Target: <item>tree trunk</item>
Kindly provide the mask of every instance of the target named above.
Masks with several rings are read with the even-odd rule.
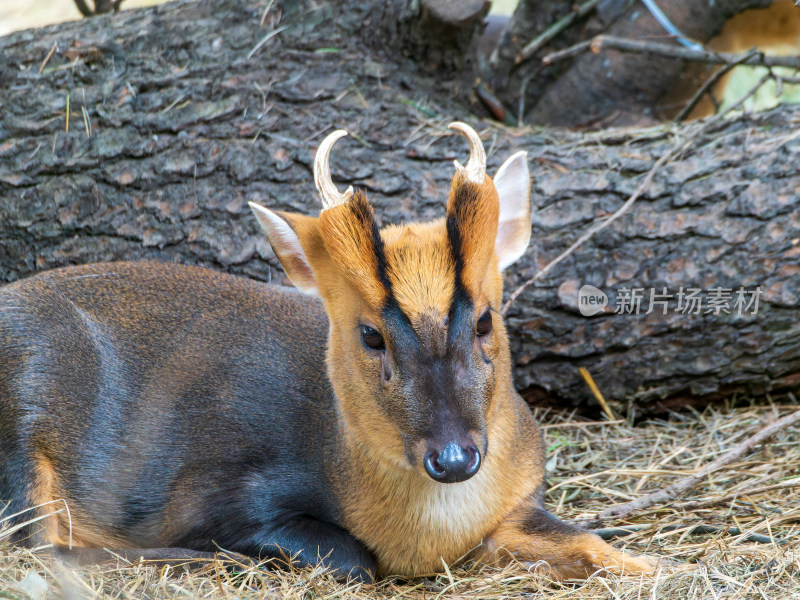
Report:
[[[442,216],[454,158],[466,159],[464,140],[442,127],[451,120],[470,118],[452,96],[458,75],[448,79],[404,59],[363,49],[374,41],[376,14],[364,3],[343,3],[337,9],[275,4],[265,16],[263,3],[247,0],[183,1],[0,38],[0,279],[10,281],[47,268],[95,261],[154,259],[200,264],[268,281],[288,283],[245,204],[251,200],[279,209],[315,213],[319,206],[310,169],[315,146],[333,128],[345,128],[353,135],[338,144],[331,161],[335,182],[366,188],[383,223]],[[541,282],[521,295],[508,314],[516,382],[531,398],[540,395],[576,403],[590,399],[577,367],[586,366],[608,398],[642,403],[686,393],[708,394],[734,387],[763,390],[800,384],[800,141],[795,132],[800,109],[787,108],[723,123],[676,161],[662,168],[644,195],[626,216],[584,245]],[[534,133],[501,129],[471,121],[483,133],[492,173],[514,150],[527,149],[534,180],[535,213],[531,248],[506,276],[509,292],[563,250],[595,221],[617,209],[671,144],[668,130],[587,135],[543,130]],[[762,288],[757,315],[669,314],[579,316],[575,292],[584,282],[608,292],[612,306],[624,286],[659,289]]]
[[[490,0],[461,0],[457,3],[450,0],[392,0],[374,3],[374,9],[379,16],[374,20],[378,30],[383,34],[372,37],[373,45],[384,50],[390,47],[396,54],[407,55],[429,70],[435,69],[452,74],[463,70],[473,40],[482,28],[483,21],[490,8]]]

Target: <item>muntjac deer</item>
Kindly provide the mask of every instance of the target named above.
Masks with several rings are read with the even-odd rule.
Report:
[[[250,205],[290,280],[303,293],[195,267],[153,263],[116,263],[62,268],[10,284],[0,290],[0,495],[20,543],[53,545],[77,556],[101,556],[103,547],[133,558],[212,556],[217,547],[257,558],[292,556],[299,564],[323,563],[339,574],[360,577],[429,574],[466,555],[495,564],[510,560],[546,563],[555,578],[584,577],[598,569],[639,573],[653,571],[655,562],[619,552],[593,534],[557,520],[543,508],[545,451],[533,416],[512,385],[508,337],[498,311],[502,290],[501,272],[522,255],[530,239],[530,184],[525,152],[511,156],[492,179],[485,174],[485,155],[479,136],[462,122],[450,125],[468,138],[472,150],[465,168],[457,163],[443,220],[378,228],[367,196],[350,188],[341,194],[332,183],[327,162],[331,147],[346,132],[333,132],[320,144],[313,171],[324,209],[317,218]],[[26,526],[32,507],[41,520]],[[58,511],[60,498],[70,509]]]

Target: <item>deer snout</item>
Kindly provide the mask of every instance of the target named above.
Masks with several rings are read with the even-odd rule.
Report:
[[[446,483],[452,483],[466,481],[479,471],[481,460],[480,451],[471,442],[463,446],[455,441],[449,441],[440,452],[434,448],[429,448],[425,455],[423,463],[426,471],[430,477],[439,482]]]

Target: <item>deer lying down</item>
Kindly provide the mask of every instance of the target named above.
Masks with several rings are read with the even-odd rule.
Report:
[[[485,153],[476,132],[460,122],[450,125],[469,139],[472,153],[465,168],[457,164],[443,220],[378,228],[367,196],[351,188],[340,194],[331,181],[327,162],[332,144],[346,132],[335,131],[320,146],[313,170],[324,208],[317,218],[250,205],[289,278],[302,293],[194,267],[152,263],[118,263],[62,268],[0,288],[0,496],[8,505],[5,516],[35,507],[42,521],[18,528],[16,540],[31,544],[48,543],[82,557],[104,547],[124,556],[160,558],[211,556],[217,547],[257,558],[292,556],[299,564],[323,563],[340,574],[361,577],[428,574],[468,554],[482,562],[545,562],[555,578],[584,577],[602,567],[612,572],[648,573],[655,562],[619,552],[593,534],[557,520],[543,508],[545,454],[540,433],[526,405],[512,387],[508,337],[499,312],[503,271],[523,254],[530,237],[529,175],[524,152],[511,156],[492,179],[485,175]],[[11,521],[21,526],[32,515],[26,511]],[[71,512],[58,511],[63,498]]]

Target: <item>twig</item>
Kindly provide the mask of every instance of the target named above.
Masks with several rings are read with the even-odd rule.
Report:
[[[92,128],[90,119],[87,111],[85,105],[82,105],[81,107],[85,128],[87,138],[92,137]]]
[[[691,99],[675,118],[675,122],[681,122],[687,117],[706,93],[714,86],[729,72],[735,67],[754,56],[760,53],[756,50],[752,50],[748,53],[743,55],[739,61],[727,64],[715,72],[697,91]]]
[[[598,232],[612,224],[630,208],[649,185],[657,171],[680,151],[686,144],[700,133],[702,129],[682,142],[676,144],[667,152],[659,158],[627,201],[613,214],[607,219],[593,226],[567,249],[538,272],[515,289],[501,309],[501,314],[505,315],[511,306],[525,289],[546,275],[558,264],[569,256],[586,241],[590,239]]]
[[[580,367],[579,371],[582,376],[600,405],[602,409],[610,421],[615,421],[617,418],[613,412],[602,394],[596,384],[588,370],[584,367]]]
[[[249,60],[265,43],[289,27],[290,26],[286,25],[273,30],[268,33],[251,49],[246,58]]]
[[[800,84],[800,78],[787,77],[780,75],[776,74],[775,76],[776,80],[783,83],[792,85],[796,85]]]
[[[524,119],[525,97],[529,85],[533,78],[533,74],[529,74],[521,81],[520,88],[517,118],[518,126],[521,127],[524,125]],[[542,67],[538,67],[535,74],[538,74]]]
[[[591,530],[597,535],[603,539],[607,540],[616,537],[622,537],[645,530],[652,528],[653,524],[638,524],[612,528],[603,528]],[[736,536],[741,535],[741,529],[737,527],[722,528],[709,525],[697,525],[689,528],[688,535],[697,535],[710,534],[724,532],[732,536]],[[751,533],[745,536],[741,541],[771,544],[785,545],[787,540],[775,538],[761,534]],[[672,525],[658,528],[658,533],[676,531],[686,529],[686,526]]]
[[[621,424],[627,422],[623,419],[616,419],[618,420],[606,421],[597,421],[575,422],[566,422],[543,425],[539,425],[539,429],[545,430],[548,429],[555,429],[577,427],[585,427],[600,426]]]
[[[548,64],[573,57],[589,49],[595,53],[605,48],[609,48],[627,52],[655,54],[666,57],[699,62],[705,62],[715,64],[736,64],[771,67],[779,66],[800,69],[800,56],[767,56],[760,52],[752,56],[747,56],[750,52],[743,54],[720,53],[708,50],[696,50],[674,45],[602,35],[587,41],[582,42],[564,50],[547,55],[542,60],[544,64]]]
[[[683,46],[688,48],[699,49],[703,48],[701,44],[687,38],[670,20],[657,4],[652,0],[641,0],[651,14],[660,25]]]
[[[509,110],[505,107],[500,99],[490,90],[486,84],[482,82],[475,86],[475,90],[476,94],[490,112],[494,118],[508,126],[514,127],[517,126],[517,120]]]
[[[597,514],[594,518],[584,522],[580,525],[588,528],[595,527],[607,519],[625,517],[635,512],[656,504],[664,504],[680,496],[700,482],[710,474],[733,462],[770,437],[800,421],[800,410],[781,418],[762,428],[729,451],[704,467],[694,474],[686,477],[663,489],[640,497],[628,502],[613,506]]]
[[[673,504],[672,508],[685,511],[694,510],[715,506],[744,497],[759,494],[764,492],[787,488],[793,488],[800,487],[800,477],[779,483],[763,486],[743,489],[720,496],[704,500],[693,500]]]
[[[520,53],[515,58],[515,64],[519,64],[533,56],[538,50],[554,38],[576,20],[585,16],[595,8],[600,0],[587,0],[574,10],[560,18],[524,47]]]
[[[57,48],[57,43],[54,43],[50,50],[41,64],[37,73],[41,74],[43,70],[53,55]]]
[[[260,24],[262,26],[264,26],[265,20],[275,1],[276,0],[270,0],[267,4],[263,12],[261,17]]]

